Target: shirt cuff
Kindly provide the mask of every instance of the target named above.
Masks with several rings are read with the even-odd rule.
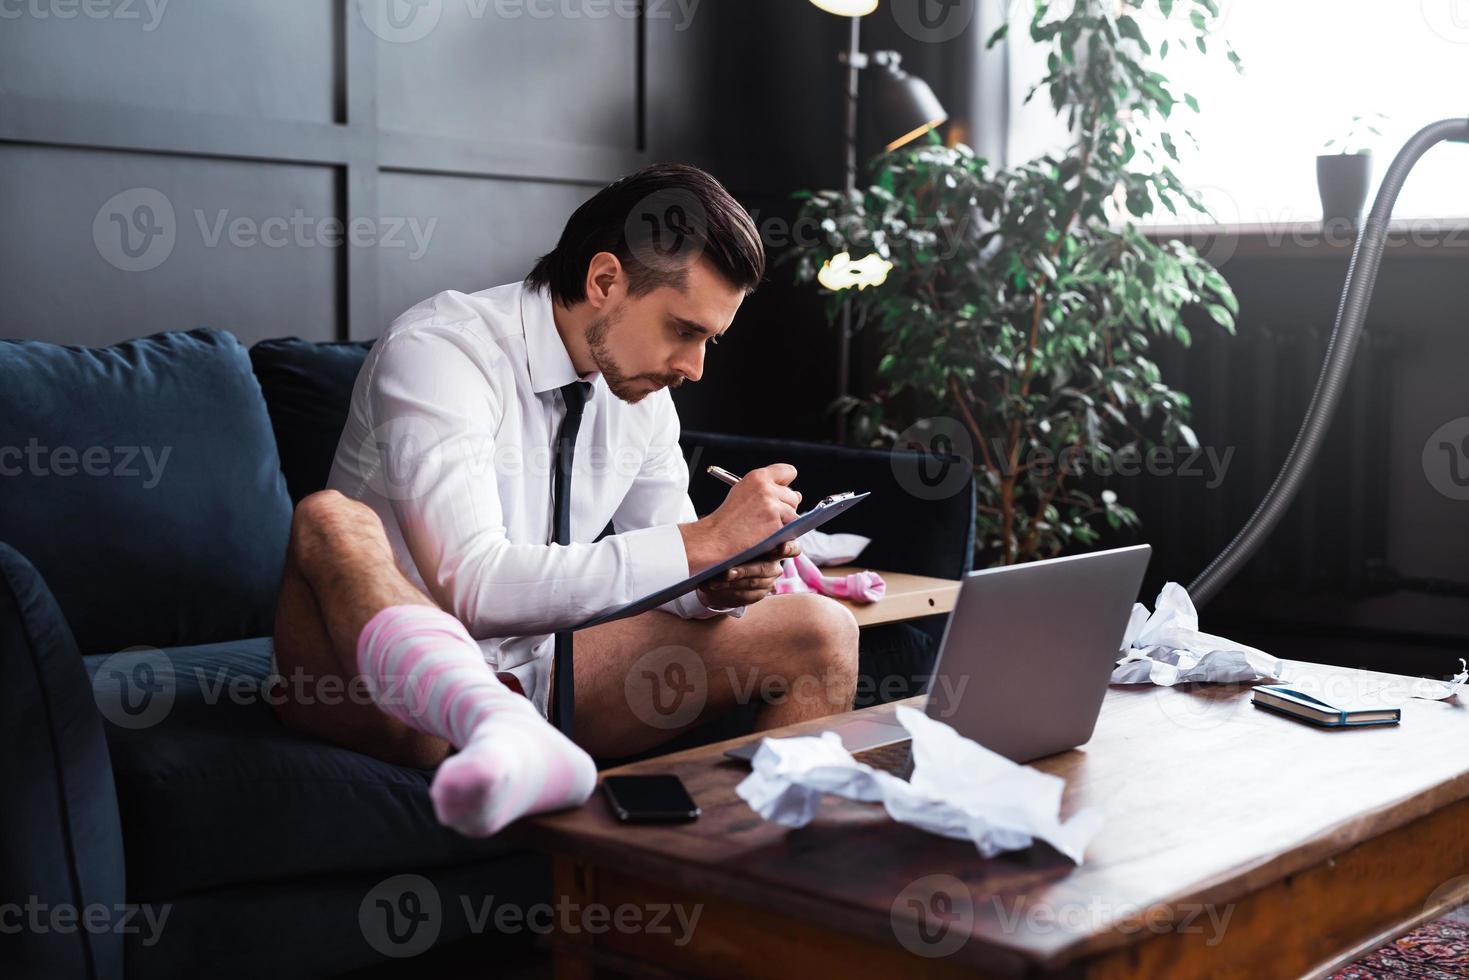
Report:
[[[679,583],[689,577],[689,566],[681,532],[677,525],[671,524],[629,531],[618,535],[626,550],[626,567],[628,571],[627,602],[631,602]]]
[[[743,616],[747,607],[743,605],[732,607],[717,608],[709,606],[703,602],[697,589],[675,601],[678,607],[673,610],[685,618],[694,619],[702,619],[711,618],[717,615],[726,615],[732,618],[739,618]]]
[[[677,525],[663,525],[619,534],[626,544],[631,581],[631,602],[689,578],[689,567],[682,534]],[[715,608],[704,604],[697,588],[664,604],[658,608],[686,619],[704,619],[723,614],[737,619],[744,615],[746,606]]]

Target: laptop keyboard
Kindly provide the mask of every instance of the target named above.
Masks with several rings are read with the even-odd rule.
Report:
[[[857,761],[879,770],[885,771],[904,779],[910,779],[912,772],[912,764],[911,741],[901,741],[854,753],[853,758]]]

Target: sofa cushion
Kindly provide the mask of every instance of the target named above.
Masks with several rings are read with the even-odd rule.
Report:
[[[292,337],[262,341],[250,348],[251,362],[262,389],[275,433],[282,468],[293,502],[325,487],[338,441],[346,423],[353,386],[373,342],[316,343]]]
[[[170,646],[268,634],[292,515],[265,406],[244,349],[230,334],[204,329],[151,336],[103,348],[61,346],[35,341],[0,341],[0,474],[5,492],[0,512],[0,537],[26,555],[50,585],[83,653],[105,652],[132,645]]]
[[[5,901],[29,895],[52,908],[118,907],[125,899],[122,840],[107,749],[97,705],[70,630],[45,582],[23,555],[0,542],[0,745],[0,855]],[[112,930],[2,929],[10,934],[0,944],[0,976],[120,976],[123,958],[122,936]]]
[[[87,657],[100,703],[116,700],[119,678],[138,677],[143,662],[155,700],[133,719],[109,718],[106,730],[115,776],[126,849],[129,893],[135,900],[154,900],[207,888],[359,870],[410,870],[491,856],[509,849],[499,838],[474,842],[438,826],[426,789],[431,773],[390,764],[285,729],[269,706],[279,691],[269,685],[271,644],[267,638],[218,644]]]

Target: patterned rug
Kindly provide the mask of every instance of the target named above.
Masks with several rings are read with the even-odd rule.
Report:
[[[1440,919],[1424,925],[1402,937],[1377,949],[1332,976],[1329,980],[1397,980],[1402,977],[1417,980],[1457,980],[1469,976],[1469,905],[1464,905]]]

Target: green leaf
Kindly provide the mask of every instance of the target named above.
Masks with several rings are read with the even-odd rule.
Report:
[[[991,48],[1007,36],[1009,28],[1009,23],[1001,25],[998,29],[993,32],[986,42],[986,48]]]
[[[1228,331],[1234,332],[1235,326],[1235,322],[1234,317],[1229,310],[1220,304],[1210,303],[1205,306],[1206,310],[1213,319]]]
[[[1147,44],[1137,23],[1132,17],[1124,15],[1118,18],[1116,22],[1117,29],[1121,35],[1138,43],[1146,50]]]

